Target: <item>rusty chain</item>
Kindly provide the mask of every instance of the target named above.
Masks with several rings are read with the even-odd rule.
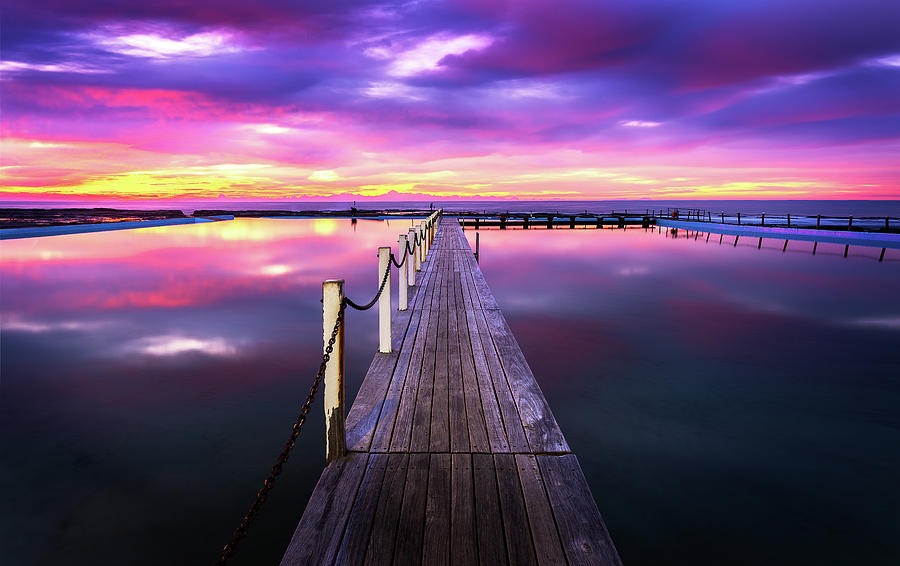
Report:
[[[385,287],[385,286],[390,274],[390,262],[389,262],[381,281],[380,286],[374,298],[370,302],[365,305],[360,305],[346,297],[343,299],[342,306],[346,305],[361,311],[367,310],[372,307],[376,303]]]
[[[223,549],[219,558],[215,564],[222,565],[232,556],[241,540],[246,536],[248,529],[275,483],[289,457],[291,451],[295,446],[297,438],[305,422],[306,418],[325,373],[327,365],[329,361],[341,326],[343,322],[345,309],[343,303],[338,312],[335,324],[326,346],[320,366],[307,397],[302,406],[297,420],[294,424],[289,438],[264,482],[263,487],[258,490],[255,500],[237,528],[234,532],[230,541]]]

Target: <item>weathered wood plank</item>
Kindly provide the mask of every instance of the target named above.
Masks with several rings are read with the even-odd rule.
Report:
[[[414,412],[412,423],[409,450],[416,452],[429,452],[432,424],[432,412],[433,392],[435,376],[435,356],[438,328],[440,321],[439,311],[432,309],[429,321],[421,371],[418,382],[418,389],[416,394]]]
[[[402,395],[408,375],[411,370],[418,371],[418,367],[412,368],[412,359],[417,351],[420,356],[424,346],[424,336],[419,336],[419,328],[424,311],[416,311],[412,316],[406,339],[399,350],[391,353],[399,358],[392,372],[391,379],[381,406],[374,429],[371,434],[372,438],[370,445],[366,446],[361,442],[353,444],[353,449],[370,450],[374,452],[383,452],[388,450]],[[350,435],[348,431],[348,444],[350,440]],[[416,350],[416,343],[421,347]],[[376,359],[380,356],[376,353]],[[357,399],[362,395],[358,394]]]
[[[454,309],[447,311],[448,325],[448,361],[450,446],[451,452],[466,452],[470,451],[468,417],[460,353],[461,348],[458,316],[462,315],[462,324],[465,324],[465,312]]]
[[[430,565],[450,564],[451,518],[451,454],[430,454],[430,461],[425,519],[422,563]]]
[[[389,445],[391,452],[407,451],[409,446],[418,388],[427,341],[428,328],[432,311],[423,309],[420,312],[420,321],[410,359],[400,393],[399,401],[393,423],[387,418],[379,420],[373,440],[372,451],[383,450]]]
[[[464,310],[456,311],[458,324],[457,328],[458,350],[460,361],[459,373],[463,390],[463,398],[466,414],[469,444],[469,449],[473,452],[489,452],[491,447],[488,437],[477,376],[468,327],[468,320],[469,314]]]
[[[451,467],[451,516],[450,543],[451,563],[456,564],[478,564],[477,540],[475,518],[475,495],[473,481],[472,456],[468,454],[452,454]]]
[[[494,454],[494,461],[505,534],[508,557],[510,565],[525,564],[537,564],[523,495],[521,488],[514,455],[510,454]]]
[[[364,476],[357,492],[335,563],[336,564],[362,564],[367,550],[373,523],[389,457],[387,454],[372,454],[369,458]]]
[[[574,453],[560,456],[544,455],[536,456],[547,491],[565,554],[571,565],[621,565],[621,562],[584,477]]]
[[[478,310],[474,313],[479,332],[479,335],[499,407],[510,451],[515,452],[526,452],[530,449],[512,392],[486,322],[484,310]]]
[[[514,400],[532,452],[540,453],[551,452],[569,452],[569,447],[525,359],[502,314],[495,310],[483,310],[490,331],[491,337],[499,355]]]
[[[305,564],[330,564],[335,558],[358,487],[365,471],[368,454],[360,453],[352,453],[346,457],[334,461],[325,468],[310,499],[281,562],[282,566],[291,566]],[[308,543],[316,540],[315,544]]]
[[[503,531],[501,511],[494,467],[493,457],[488,454],[472,454],[475,501],[475,514],[478,539],[478,552],[480,563],[484,565],[498,565],[507,564],[506,540]]]
[[[409,455],[405,454],[394,453],[389,455],[381,491],[379,497],[365,559],[367,565],[375,565],[390,564],[393,559],[394,550],[401,509],[401,505],[406,485]],[[315,544],[315,541],[308,541],[308,544]]]
[[[470,337],[470,342],[482,409],[482,414],[484,418],[489,445],[492,452],[508,452],[510,448],[501,416],[499,406],[479,334],[475,311],[466,311],[467,327]]]
[[[423,538],[430,454],[410,454],[405,487],[399,522],[397,529],[398,534],[392,563],[398,565],[419,565],[422,561]]]
[[[551,565],[564,564],[566,560],[561,545],[560,539],[543,483],[536,459],[533,455],[519,454],[515,458],[524,497],[531,532],[538,563],[542,565]]]
[[[448,359],[449,346],[448,333],[449,316],[446,293],[448,276],[447,263],[443,260],[440,264],[441,284],[441,294],[438,301],[438,316],[436,324],[437,330],[435,347],[434,376],[432,395],[430,440],[430,452],[448,452],[450,448],[449,386]]]

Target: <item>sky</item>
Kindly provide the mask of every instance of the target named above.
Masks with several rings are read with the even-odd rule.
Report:
[[[341,0],[154,0],[13,0],[4,3],[0,36],[2,85],[2,172],[0,200],[362,199],[749,199],[900,199],[900,2],[889,0],[688,0],[369,2]]]

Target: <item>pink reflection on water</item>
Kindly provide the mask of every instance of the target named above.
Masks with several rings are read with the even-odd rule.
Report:
[[[349,295],[366,301],[377,287],[377,247],[391,244],[414,223],[410,220],[378,221],[339,219],[241,219],[223,222],[3,241],[0,271],[3,287],[0,308],[4,348],[4,378],[22,383],[53,382],[50,391],[150,407],[156,402],[186,402],[198,395],[236,395],[251,389],[264,390],[307,368],[314,368],[321,353],[321,282],[327,278],[344,278]],[[351,380],[360,377],[375,348],[375,322],[365,312],[349,320]]]
[[[353,278],[354,273],[373,267],[376,247],[395,243],[395,233],[405,232],[412,221],[373,222],[360,220],[355,226],[343,219],[291,220],[258,219],[238,219],[226,222],[5,241],[0,271],[8,296],[4,301],[4,310],[22,313],[45,314],[86,309],[115,310],[126,308],[172,308],[216,304],[227,300],[287,292],[292,288],[318,286],[324,278]]]

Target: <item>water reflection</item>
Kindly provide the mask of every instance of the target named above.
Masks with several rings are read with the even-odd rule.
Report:
[[[649,230],[481,230],[481,266],[585,472],[625,564],[693,563],[716,564],[896,564],[900,558],[900,490],[900,453],[884,447],[900,445],[900,326],[900,263],[894,249],[878,264],[879,249],[853,248],[845,260],[843,246],[820,244],[814,257],[811,242],[794,242],[782,253],[783,241],[725,237],[723,245],[703,234]]]
[[[328,278],[345,278],[349,295],[368,298],[377,289],[377,246],[391,244],[414,223],[408,220],[381,221],[240,219],[226,222],[4,241],[0,266],[2,285],[2,396],[0,400],[0,440],[5,455],[0,466],[5,486],[20,486],[4,493],[0,552],[6,564],[62,563],[118,563],[126,554],[130,564],[208,563],[226,542],[283,443],[321,357],[321,282]],[[324,463],[323,420],[313,413],[284,477],[235,563],[273,563],[279,559]],[[377,346],[376,323],[373,311],[348,316],[349,396],[354,394]]]

